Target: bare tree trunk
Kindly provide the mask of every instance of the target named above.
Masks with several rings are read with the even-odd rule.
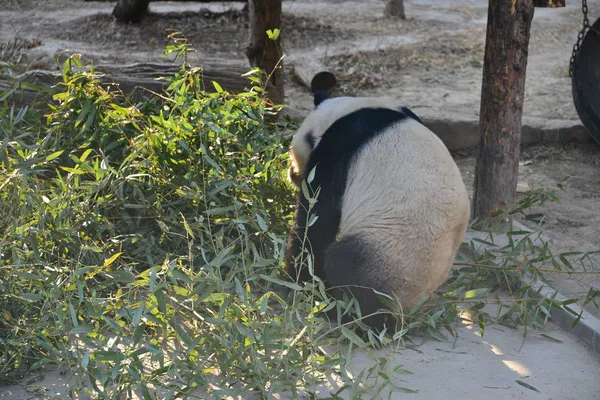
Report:
[[[119,0],[117,4],[113,10],[113,16],[118,20],[124,22],[140,22],[141,18],[147,11],[150,0]]]
[[[514,202],[517,184],[523,102],[531,21],[534,13],[534,0],[489,0],[488,16],[480,115],[480,145],[476,164],[473,215],[482,221],[498,211],[504,210]]]
[[[252,66],[257,66],[266,73],[274,88],[269,93],[270,100],[276,104],[284,104],[284,90],[283,61],[281,60],[280,39],[274,40],[270,39],[266,33],[267,30],[281,29],[281,20],[282,0],[248,0],[250,35],[250,42],[247,51],[247,55]]]
[[[387,17],[393,17],[403,19],[405,19],[405,14],[404,9],[403,0],[388,0],[388,1],[385,8],[384,15]]]

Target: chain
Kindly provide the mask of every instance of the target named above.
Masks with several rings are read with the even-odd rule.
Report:
[[[580,46],[588,30],[592,30],[600,39],[600,32],[595,29],[590,25],[588,17],[588,11],[587,0],[582,0],[582,10],[584,18],[583,19],[583,26],[580,32],[578,33],[577,40],[573,48],[572,56],[570,60],[569,71],[569,76],[572,78],[575,59],[580,49]]]

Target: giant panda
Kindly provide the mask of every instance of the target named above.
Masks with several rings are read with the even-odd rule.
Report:
[[[289,177],[299,188],[305,180],[311,193],[319,195],[310,212],[318,218],[308,227],[309,201],[300,189],[293,224],[288,237],[286,259],[287,274],[294,281],[310,281],[311,277],[307,267],[299,262],[304,247],[313,255],[313,273],[324,281],[335,298],[340,299],[346,294],[352,295],[359,303],[362,315],[367,325],[379,330],[390,327],[389,313],[376,313],[379,309],[390,308],[395,312],[409,309],[420,299],[436,290],[446,279],[468,224],[470,207],[467,191],[457,166],[443,143],[413,112],[389,98],[347,97],[329,98],[326,93],[318,92],[315,96],[315,107],[304,120],[291,141]],[[375,291],[385,293],[394,300],[384,300]]]

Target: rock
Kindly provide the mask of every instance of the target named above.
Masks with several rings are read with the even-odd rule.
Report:
[[[516,192],[519,193],[525,193],[530,191],[531,189],[528,183],[524,182],[518,182],[517,185]]]

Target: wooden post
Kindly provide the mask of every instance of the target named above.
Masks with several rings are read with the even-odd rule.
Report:
[[[280,37],[276,40],[270,39],[265,32],[268,30],[281,29],[281,20],[282,0],[248,0],[249,21],[250,31],[250,42],[247,51],[247,55],[252,66],[256,66],[265,72],[274,88],[269,93],[270,100],[276,104],[284,104],[284,99],[283,60],[281,59],[280,42]]]
[[[478,218],[480,228],[483,221],[497,211],[502,211],[512,204],[516,196],[523,102],[529,40],[531,23],[535,7],[544,7],[553,8],[565,6],[565,0],[489,0],[480,115],[480,142],[476,165],[474,200],[472,217]]]
[[[530,28],[534,10],[534,0],[489,0],[480,115],[480,142],[476,165],[474,201],[472,215],[481,222],[497,211],[505,210],[515,200],[518,171],[522,114]]]
[[[387,17],[393,17],[403,19],[405,19],[405,14],[404,9],[403,0],[388,0],[384,11],[384,15]]]

